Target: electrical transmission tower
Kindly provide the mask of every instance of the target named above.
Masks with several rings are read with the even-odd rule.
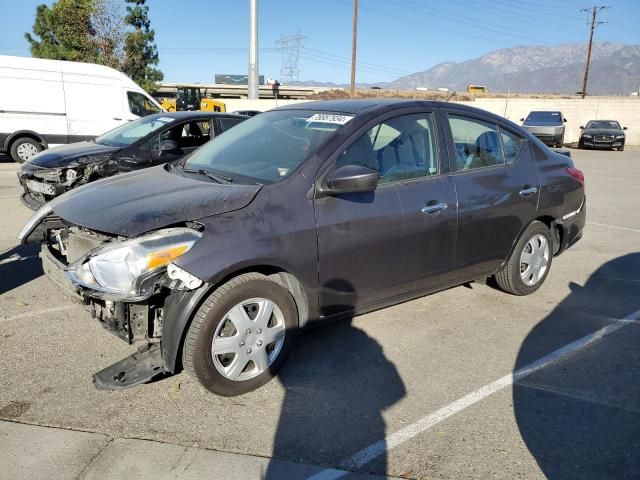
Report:
[[[299,63],[300,53],[303,46],[303,41],[307,38],[299,33],[287,36],[281,36],[280,39],[275,42],[276,47],[281,51],[281,60],[280,79],[282,83],[294,81],[298,81],[299,77]]]
[[[597,14],[610,7],[606,6],[594,6],[591,8],[579,10],[583,12],[591,13],[590,33],[589,38],[583,82],[581,93],[581,97],[584,99],[587,94],[587,86],[590,62],[593,38],[594,32],[597,27],[602,24],[607,23],[602,21],[597,21]]]

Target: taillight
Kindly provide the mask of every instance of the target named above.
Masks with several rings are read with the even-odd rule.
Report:
[[[566,170],[566,172],[576,179],[582,184],[584,184],[584,175],[582,171],[574,167],[568,167],[564,169]]]

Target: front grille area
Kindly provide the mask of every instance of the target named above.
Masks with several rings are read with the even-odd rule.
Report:
[[[613,142],[614,138],[614,136],[612,135],[597,135],[593,137],[596,142],[609,143]]]

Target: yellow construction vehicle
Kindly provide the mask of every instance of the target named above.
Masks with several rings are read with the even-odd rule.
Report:
[[[164,98],[160,104],[167,112],[182,111],[190,111],[197,110],[223,112],[227,111],[225,103],[205,96],[199,87],[191,86],[177,86],[176,91],[175,98]]]

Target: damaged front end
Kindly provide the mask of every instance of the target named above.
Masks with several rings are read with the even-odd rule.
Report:
[[[160,344],[165,316],[165,304],[170,296],[200,287],[204,283],[171,262],[191,249],[202,235],[200,225],[193,223],[179,227],[166,228],[132,238],[127,238],[95,231],[69,223],[53,214],[51,206],[47,205],[36,213],[20,234],[20,238],[24,243],[41,242],[41,257],[45,274],[69,297],[84,304],[93,318],[99,321],[104,328],[138,349],[135,354],[94,375],[94,384],[101,389],[123,389],[145,382],[166,371],[162,357]]]
[[[32,210],[36,210],[54,198],[67,191],[95,180],[113,175],[117,172],[117,162],[108,155],[97,157],[82,157],[70,161],[67,165],[53,168],[47,168],[26,162],[18,173],[18,179],[24,190],[21,198],[23,203]]]

